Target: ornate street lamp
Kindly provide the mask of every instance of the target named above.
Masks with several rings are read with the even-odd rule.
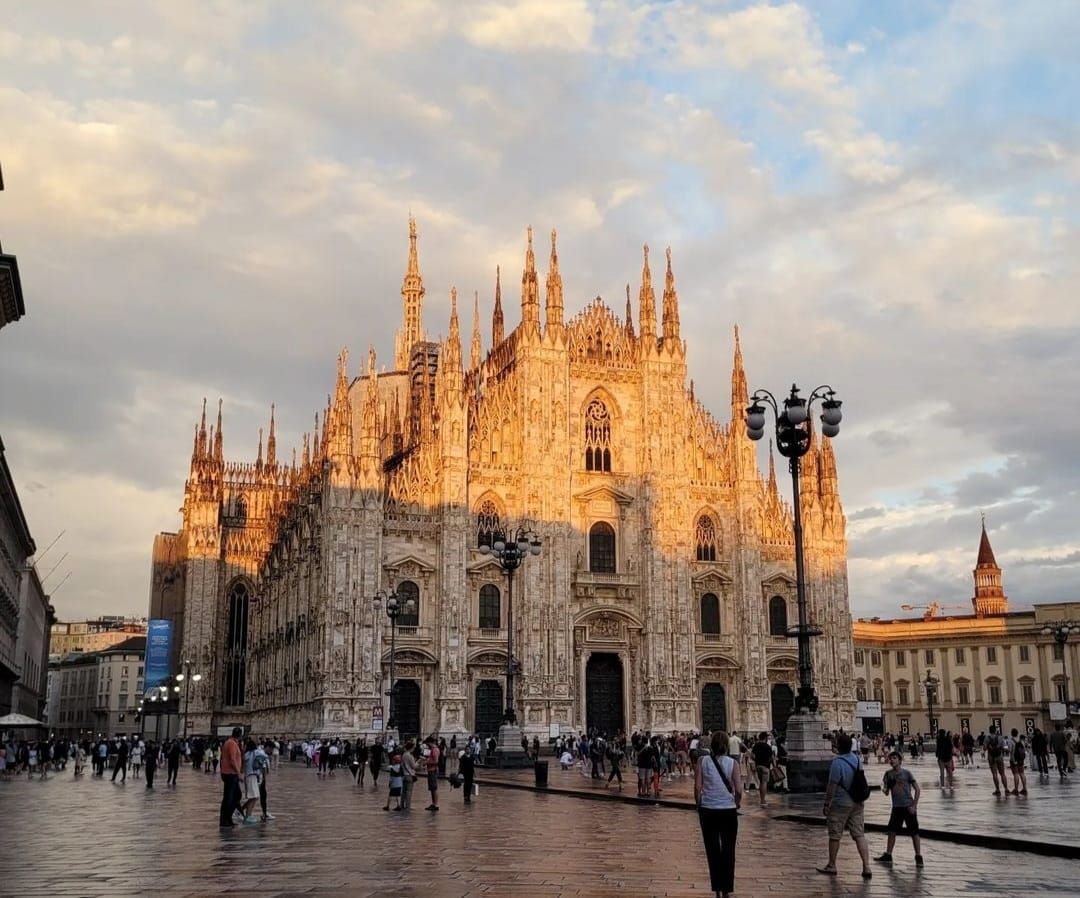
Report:
[[[1069,682],[1066,658],[1066,646],[1071,635],[1080,633],[1080,625],[1064,622],[1045,625],[1041,630],[1042,635],[1052,636],[1057,644],[1061,647],[1061,656],[1063,683],[1063,701],[1065,705],[1066,720],[1071,718],[1069,707]]]
[[[184,684],[184,711],[183,738],[186,742],[188,730],[188,716],[190,687],[192,682],[199,682],[202,678],[202,674],[197,672],[192,674],[191,669],[193,662],[187,659],[181,662],[182,672],[175,676],[176,682]],[[179,692],[180,686],[175,686],[174,691]]]
[[[930,669],[928,667],[923,684],[926,691],[927,701],[929,732],[931,736],[935,735],[937,729],[934,716],[934,702],[937,695],[937,689],[940,681],[934,677]]]
[[[788,458],[793,487],[794,529],[798,625],[787,629],[787,637],[798,639],[798,665],[800,685],[795,705],[795,711],[817,712],[819,701],[814,689],[810,639],[823,633],[809,624],[806,598],[800,492],[800,461],[810,448],[809,420],[813,403],[820,400],[822,409],[821,419],[823,435],[831,438],[837,436],[842,416],[841,401],[835,398],[835,391],[827,385],[816,388],[806,400],[799,396],[800,390],[793,383],[789,396],[783,400],[783,409],[770,391],[758,390],[751,397],[752,403],[747,409],[747,437],[755,441],[760,440],[765,432],[767,404],[773,411],[777,447],[781,455]]]
[[[517,721],[513,705],[513,592],[514,572],[529,555],[538,556],[542,553],[542,543],[537,534],[530,529],[520,526],[510,540],[500,533],[492,534],[492,545],[480,544],[479,553],[493,556],[507,576],[508,595],[507,604],[507,666],[506,681],[507,691],[504,721],[512,725]]]
[[[389,714],[387,726],[388,730],[394,730],[396,726],[395,713],[395,673],[396,633],[397,619],[403,611],[412,614],[416,608],[416,601],[410,597],[402,604],[392,584],[389,593],[380,590],[372,599],[373,606],[377,613],[385,604],[385,612],[389,619],[391,624],[390,682],[389,697]]]

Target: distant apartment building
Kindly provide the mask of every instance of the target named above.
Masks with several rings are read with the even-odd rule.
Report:
[[[145,636],[147,627],[146,618],[128,618],[120,616],[104,616],[92,620],[53,623],[51,630],[50,651],[53,659],[61,659],[72,653],[89,653],[98,652],[137,636]]]
[[[145,636],[133,636],[94,653],[72,653],[50,665],[52,682],[49,705],[49,729],[58,737],[73,738],[124,735],[141,732],[141,723],[136,717],[143,693],[144,673]]]

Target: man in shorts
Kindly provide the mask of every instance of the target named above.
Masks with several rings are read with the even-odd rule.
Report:
[[[761,807],[765,807],[769,781],[773,758],[773,750],[768,741],[768,733],[761,732],[751,749],[755,772],[758,785]]]
[[[837,757],[831,763],[823,812],[827,822],[829,859],[825,866],[816,868],[818,872],[830,876],[837,876],[836,860],[841,839],[846,830],[855,843],[863,864],[862,877],[868,880],[873,878],[869,863],[869,854],[864,827],[864,805],[853,800],[850,794],[856,770],[860,767],[860,758],[852,751],[853,743],[851,735],[841,732],[836,738]]]
[[[905,832],[912,837],[916,867],[920,869],[924,866],[917,817],[917,804],[921,794],[920,786],[911,772],[901,766],[901,758],[897,752],[891,752],[888,759],[891,769],[884,774],[882,790],[891,796],[892,810],[887,828],[888,838],[886,851],[874,860],[891,867],[893,863],[893,852],[897,836]]]
[[[990,733],[985,742],[986,753],[994,784],[994,796],[1001,796],[1003,787],[1007,796],[1009,792],[1004,761],[1006,748],[1003,738],[995,727],[991,727]]]

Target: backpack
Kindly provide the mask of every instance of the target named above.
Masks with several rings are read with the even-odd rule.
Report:
[[[1026,755],[1027,753],[1025,748],[1021,741],[1017,740],[1015,744],[1013,755],[1013,761],[1018,765],[1022,765],[1026,759]]]
[[[986,743],[987,751],[990,758],[995,759],[1000,758],[1002,753],[1002,747],[1000,738],[996,734],[989,737]]]
[[[851,765],[849,761],[845,758],[841,758],[844,762],[853,767],[854,772],[850,788],[846,789],[849,796],[856,804],[862,804],[871,796],[871,791],[867,780],[865,774],[860,765]]]

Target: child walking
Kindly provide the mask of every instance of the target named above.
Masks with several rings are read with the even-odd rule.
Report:
[[[922,868],[924,864],[922,855],[917,816],[917,806],[921,793],[921,789],[913,774],[902,766],[902,760],[899,752],[893,751],[887,757],[892,768],[884,774],[882,790],[892,797],[892,810],[888,825],[888,841],[885,853],[874,859],[887,866],[891,866],[893,862],[893,851],[897,836],[905,831],[912,837],[916,868]]]

